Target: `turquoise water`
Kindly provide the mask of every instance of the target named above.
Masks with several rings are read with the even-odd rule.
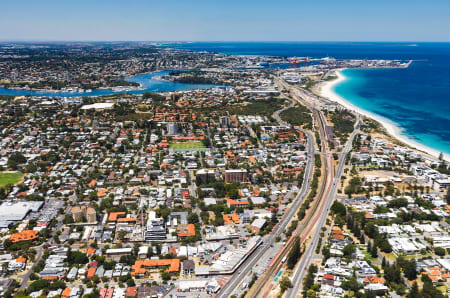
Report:
[[[157,92],[180,91],[199,89],[206,89],[215,87],[217,85],[209,84],[195,84],[166,81],[155,79],[155,77],[168,74],[171,70],[166,70],[157,72],[141,74],[125,79],[128,81],[137,82],[143,86],[142,90],[127,91],[126,93],[135,94],[141,94],[145,92]],[[98,96],[125,93],[124,91],[114,91],[111,89],[96,89],[91,92],[53,92],[9,89],[5,88],[0,88],[0,94],[5,95],[10,95],[19,96],[23,95],[44,96],[58,96],[65,97],[88,96]]]
[[[208,42],[197,42],[172,46],[196,51],[206,51],[232,54],[251,55],[293,56],[301,57],[308,56],[314,58],[333,57],[339,59],[387,59],[416,60],[409,68],[404,69],[347,70],[343,72],[349,79],[336,86],[335,92],[356,106],[389,120],[401,129],[403,135],[417,142],[450,155],[450,43],[421,43],[351,42]]]
[[[428,75],[424,69],[429,62],[415,62],[407,69],[362,70],[348,69],[342,72],[347,79],[334,87],[336,93],[358,107],[389,120],[401,129],[401,133],[408,138],[441,152],[450,154],[450,100],[445,80],[449,77],[440,78],[435,75]]]
[[[345,75],[350,79],[335,87],[335,92],[357,106],[387,119],[402,129],[402,133],[407,137],[434,149],[450,154],[450,43],[392,43],[374,42],[370,43],[352,42],[195,42],[171,44],[170,47],[196,51],[205,51],[239,55],[257,55],[310,57],[314,58],[333,57],[339,59],[386,59],[417,60],[407,69],[345,70]],[[214,85],[199,85],[157,81],[152,78],[165,73],[155,73],[135,76],[131,80],[144,84],[146,90],[134,91],[129,92],[134,93],[165,91],[175,91],[210,88]],[[78,94],[74,93],[48,93],[0,89],[0,94],[22,95],[27,94],[56,96],[91,96],[117,93],[110,90],[96,90],[91,93]]]

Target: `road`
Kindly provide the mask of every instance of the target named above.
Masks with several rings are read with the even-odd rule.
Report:
[[[316,200],[318,205],[313,214],[308,222],[308,227],[300,239],[304,240],[312,231],[311,240],[300,260],[292,277],[292,288],[288,289],[287,297],[296,297],[299,293],[303,279],[311,262],[320,237],[320,232],[326,221],[327,216],[333,200],[336,195],[339,181],[342,175],[345,164],[346,154],[350,152],[354,137],[358,132],[361,122],[358,115],[358,120],[355,129],[351,135],[344,149],[340,154],[338,167],[335,174],[333,168],[333,164],[328,147],[328,143],[329,139],[326,120],[321,111],[315,109],[317,98],[309,93],[301,89],[289,86],[280,79],[277,79],[278,84],[289,90],[292,97],[301,103],[309,107],[313,112],[314,117],[318,123],[320,131],[320,137],[322,146],[322,160],[325,161],[326,171],[323,176],[325,180],[322,182],[327,191],[320,192]]]
[[[280,113],[286,110],[295,106],[295,101],[287,97],[283,96],[285,98],[290,100],[290,104],[287,106],[281,109],[276,111],[273,115],[273,116],[280,124],[284,126],[289,127],[290,125],[282,120],[280,117]]]
[[[276,82],[282,87],[290,91],[291,98],[285,97],[290,100],[293,106],[297,102],[308,107],[312,112],[313,119],[317,120],[317,125],[319,129],[321,154],[320,157],[322,161],[323,169],[323,173],[317,195],[305,216],[290,237],[282,251],[274,257],[269,267],[250,290],[247,297],[266,297],[271,290],[274,284],[272,281],[283,265],[281,261],[288,253],[291,250],[294,243],[293,239],[298,236],[300,239],[301,244],[305,244],[314,226],[318,219],[319,215],[323,210],[324,206],[323,202],[330,188],[334,172],[331,156],[328,152],[328,143],[326,139],[326,122],[323,122],[318,112],[314,107],[314,105],[307,102],[298,94],[297,90],[288,85],[280,79]],[[282,122],[279,118],[280,111],[274,114],[275,118]],[[282,110],[289,108],[288,106]]]
[[[293,275],[292,282],[292,288],[289,288],[286,297],[291,298],[297,297],[300,293],[299,292],[302,285],[302,282],[307,272],[307,270],[311,262],[320,237],[320,233],[321,229],[325,224],[328,213],[332,203],[336,195],[340,179],[342,175],[345,164],[346,155],[351,150],[354,137],[355,137],[358,132],[362,121],[359,120],[344,149],[339,155],[339,162],[331,189],[325,202],[325,212],[321,212],[318,224],[315,229],[310,242],[297,267]]]
[[[64,214],[68,214],[70,212],[71,208],[69,205],[64,211],[64,213],[60,214],[57,220],[57,223],[50,234],[50,237],[45,242],[38,246],[34,247],[34,248],[37,252],[37,256],[36,260],[33,264],[33,266],[39,263],[43,256],[44,250],[44,245],[46,244],[51,247],[54,243],[54,237],[57,231],[61,231],[61,230],[63,223]],[[22,276],[21,277],[22,279],[21,284],[19,289],[23,289],[27,288],[28,284],[29,278],[34,272],[34,271],[31,267],[29,271]]]
[[[262,257],[273,244],[276,238],[281,235],[291,220],[295,215],[309,191],[313,172],[314,158],[315,151],[314,146],[314,139],[312,134],[307,131],[303,131],[307,138],[307,143],[308,159],[305,171],[304,179],[300,190],[286,213],[281,220],[275,227],[272,233],[264,238],[264,242],[241,266],[238,271],[236,271],[225,285],[218,293],[216,297],[223,298],[231,296],[234,290],[239,288],[239,285],[243,282],[244,278],[248,275],[251,269],[256,263],[260,262]]]

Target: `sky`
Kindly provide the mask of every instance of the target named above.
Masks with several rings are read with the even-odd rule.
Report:
[[[446,41],[450,41],[450,0],[445,0],[270,0],[161,0],[157,1],[149,0],[57,0],[3,0],[1,4],[0,23],[0,40],[7,41]]]

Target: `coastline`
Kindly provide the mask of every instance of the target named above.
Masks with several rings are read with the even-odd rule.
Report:
[[[180,91],[204,89],[208,89],[217,86],[216,84],[191,83],[175,82],[168,80],[160,79],[161,75],[171,69],[167,69],[165,70],[158,70],[136,74],[131,77],[126,78],[123,80],[139,83],[138,87],[119,86],[115,87],[105,87],[94,89],[90,92],[68,92],[57,90],[29,90],[5,88],[0,88],[0,95],[23,96],[31,95],[33,96],[56,97],[75,97],[84,96],[91,97],[106,96],[131,92],[131,94],[140,94],[146,92],[159,92]],[[143,79],[146,81],[153,81],[147,85],[141,81],[141,77],[148,75],[149,77]],[[162,84],[169,84],[170,86],[165,86]],[[124,87],[124,91],[120,89]],[[115,90],[114,88],[120,88]]]
[[[355,105],[336,93],[334,90],[335,86],[349,79],[342,72],[345,68],[335,70],[336,79],[331,81],[321,83],[313,90],[319,95],[329,100],[339,104],[350,110],[352,110],[363,116],[365,116],[374,120],[381,124],[389,135],[403,143],[412,149],[419,151],[428,155],[436,159],[439,157],[440,152],[437,150],[413,140],[402,134],[402,129],[390,120],[363,109]],[[450,161],[450,156],[444,153],[444,158],[446,161]]]

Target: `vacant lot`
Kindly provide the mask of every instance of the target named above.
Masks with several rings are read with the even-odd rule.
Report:
[[[205,147],[202,142],[198,141],[194,141],[190,142],[172,143],[168,146],[171,148],[174,149],[194,149],[205,148]]]
[[[21,173],[10,173],[0,172],[0,187],[2,187],[8,184],[15,184],[21,180],[23,176],[23,174]]]

